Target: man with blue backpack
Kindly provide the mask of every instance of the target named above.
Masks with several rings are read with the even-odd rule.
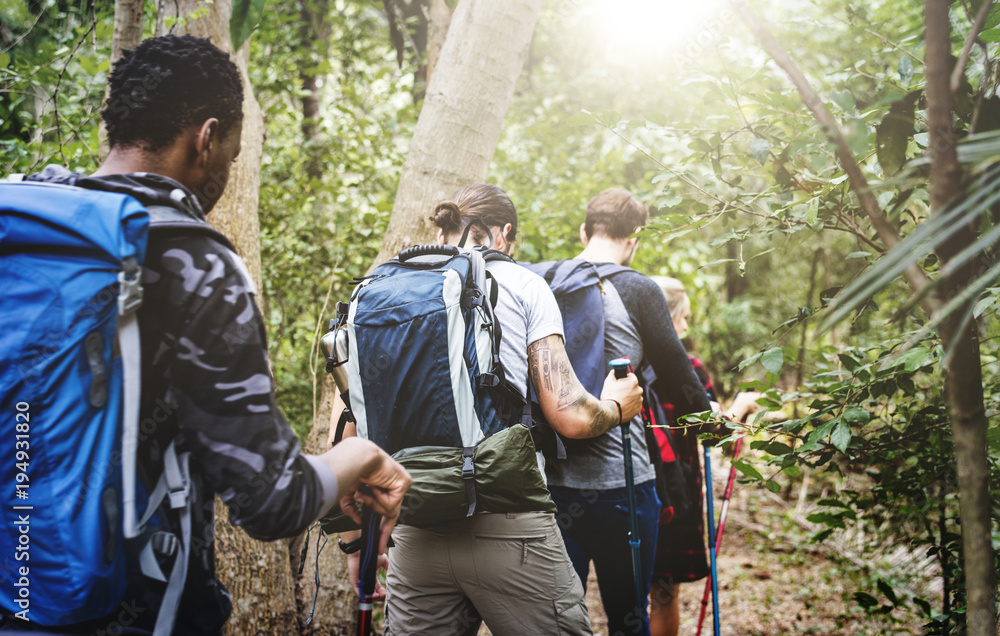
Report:
[[[228,505],[231,521],[257,539],[271,540],[298,535],[342,497],[356,496],[384,516],[384,544],[411,480],[404,469],[373,443],[354,439],[320,456],[303,456],[295,436],[276,405],[262,321],[253,280],[225,237],[207,225],[206,216],[221,196],[240,146],[243,92],[238,70],[227,55],[203,38],[168,36],[146,40],[116,63],[109,77],[110,93],[103,113],[111,152],[96,172],[88,177],[51,166],[19,183],[0,184],[0,276],[6,283],[0,322],[0,403],[10,446],[16,445],[17,461],[0,464],[9,509],[24,523],[0,527],[0,633],[219,635],[233,605],[214,573],[214,496]]]
[[[612,360],[627,358],[639,369],[647,364],[669,394],[665,398],[676,405],[678,417],[712,408],[671,323],[669,308],[656,283],[629,267],[639,242],[635,234],[648,221],[648,209],[626,190],[618,188],[603,191],[588,203],[585,221],[579,232],[585,248],[576,259],[536,264],[528,267],[543,277],[554,291],[563,317],[567,353],[583,386],[593,392]],[[592,439],[565,439],[565,458],[551,458],[545,466],[549,488],[559,510],[560,527],[570,557],[584,586],[593,561],[611,635],[650,634],[646,604],[652,573],[660,508],[642,415],[635,416],[628,427],[617,428]],[[631,536],[630,515],[633,506],[637,517],[637,536]],[[623,470],[623,456],[630,445],[631,460]],[[634,492],[628,492],[627,484],[634,479]]]

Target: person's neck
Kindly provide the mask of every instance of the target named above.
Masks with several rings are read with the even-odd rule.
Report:
[[[153,173],[171,178],[182,183],[181,175],[171,167],[174,162],[166,160],[165,153],[154,154],[139,148],[129,147],[131,148],[112,148],[97,170],[91,176],[95,177],[111,175],[144,172]]]
[[[595,263],[609,262],[624,266],[627,255],[627,239],[614,239],[607,237],[594,235],[596,236],[591,237],[585,248],[576,258]]]

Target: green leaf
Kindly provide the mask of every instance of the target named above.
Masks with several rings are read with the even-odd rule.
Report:
[[[770,143],[766,139],[760,138],[755,138],[750,145],[750,151],[752,156],[762,165],[766,163],[770,153],[771,147]]]
[[[844,111],[849,113],[855,111],[855,101],[850,91],[846,89],[841,91],[834,91],[832,95],[833,101]]]
[[[992,29],[1000,25],[1000,5],[994,4],[990,9],[980,32]]]
[[[852,438],[852,435],[850,427],[845,421],[839,421],[831,433],[830,439],[832,444],[842,453],[845,454]]]
[[[562,125],[569,126],[594,126],[600,124],[592,115],[584,113],[576,113],[562,120]]]
[[[865,409],[858,406],[851,406],[846,409],[843,415],[844,419],[850,422],[863,423],[868,423],[870,420],[870,413]]]
[[[907,372],[913,372],[924,365],[930,357],[932,351],[927,347],[919,346],[921,347],[914,347],[904,353],[896,359],[895,364],[902,365]]]
[[[758,361],[761,357],[763,353],[758,353],[754,355],[741,361],[738,366],[738,370],[742,370]]]
[[[819,200],[815,198],[809,202],[806,212],[805,220],[807,224],[814,227],[817,226],[819,219]]]
[[[231,39],[234,51],[238,51],[250,36],[253,31],[261,21],[266,0],[234,0],[232,10],[230,25]]]
[[[895,174],[903,165],[906,160],[906,149],[910,139],[915,131],[915,107],[921,91],[914,91],[893,104],[889,112],[876,129],[876,148],[878,160],[880,165],[887,175]]]
[[[878,606],[879,604],[878,600],[869,594],[864,592],[858,592],[853,595],[854,600],[863,608],[867,610],[868,609]]]
[[[887,582],[882,579],[878,579],[877,586],[879,589],[894,606],[898,606],[900,602],[893,589]]]
[[[988,430],[986,436],[987,443],[992,449],[996,451],[1000,451],[1000,427],[995,427]]]
[[[988,297],[981,300],[977,303],[973,311],[973,317],[977,319],[988,309],[992,306],[997,303],[999,297],[993,296],[992,297]]]
[[[979,37],[983,42],[988,44],[993,43],[1000,42],[1000,29],[994,28],[995,29],[986,30],[980,33]]]
[[[0,52],[0,69],[4,69],[8,67],[10,63],[11,59],[10,55],[5,52]]]
[[[780,493],[782,487],[777,483],[772,480],[768,480],[764,485],[766,489],[773,493]]]
[[[914,70],[913,63],[910,57],[904,54],[897,65],[897,70],[900,76],[902,83],[906,84],[912,79]]]
[[[783,363],[783,352],[780,347],[776,347],[764,352],[761,356],[761,364],[766,370],[776,375],[778,374]]]
[[[818,501],[817,504],[818,505],[848,509],[850,508],[847,504],[836,499],[829,498],[825,498]]]
[[[762,474],[755,468],[742,459],[739,459],[732,462],[732,466],[745,475],[756,480],[760,481],[764,480]]]
[[[695,151],[700,152],[708,152],[712,150],[712,146],[705,140],[700,138],[695,138],[688,144],[688,148]]]

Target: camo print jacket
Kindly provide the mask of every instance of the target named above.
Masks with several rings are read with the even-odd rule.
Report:
[[[214,577],[213,526],[215,493],[228,505],[230,520],[256,539],[270,540],[297,535],[334,503],[337,478],[321,460],[301,454],[296,437],[276,405],[262,319],[254,299],[255,287],[241,259],[209,235],[159,235],[153,232],[149,242],[143,276],[144,297],[139,316],[142,346],[142,391],[139,462],[146,484],[158,477],[162,469],[161,452],[179,434],[179,449],[190,451],[196,506],[193,516],[193,546],[186,585],[175,634],[215,634],[232,609],[228,595]],[[27,179],[130,194],[145,205],[167,205],[203,221],[205,216],[196,198],[180,184],[161,175],[138,173],[91,178],[52,165]],[[130,576],[130,592],[139,608],[136,626],[152,625],[164,585],[141,576]]]

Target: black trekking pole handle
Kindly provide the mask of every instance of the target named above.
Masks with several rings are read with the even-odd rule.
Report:
[[[641,612],[645,604],[645,600],[642,591],[644,579],[642,569],[640,547],[641,542],[638,529],[637,503],[635,493],[631,438],[631,420],[621,422],[621,428],[629,517],[628,540],[632,561],[634,591],[636,596],[636,611]],[[609,362],[617,379],[624,379],[632,369],[629,357],[622,357]]]
[[[362,510],[362,548],[359,563],[358,579],[355,583],[358,591],[359,601],[357,628],[357,636],[371,636],[373,620],[373,602],[377,579],[377,574],[379,551],[379,530],[381,517],[368,506],[364,506]],[[371,490],[366,485],[360,488],[370,494]]]
[[[450,245],[421,245],[411,247],[404,250],[398,256],[399,261],[404,262],[412,258],[426,255],[457,256],[460,252],[458,247]]]

